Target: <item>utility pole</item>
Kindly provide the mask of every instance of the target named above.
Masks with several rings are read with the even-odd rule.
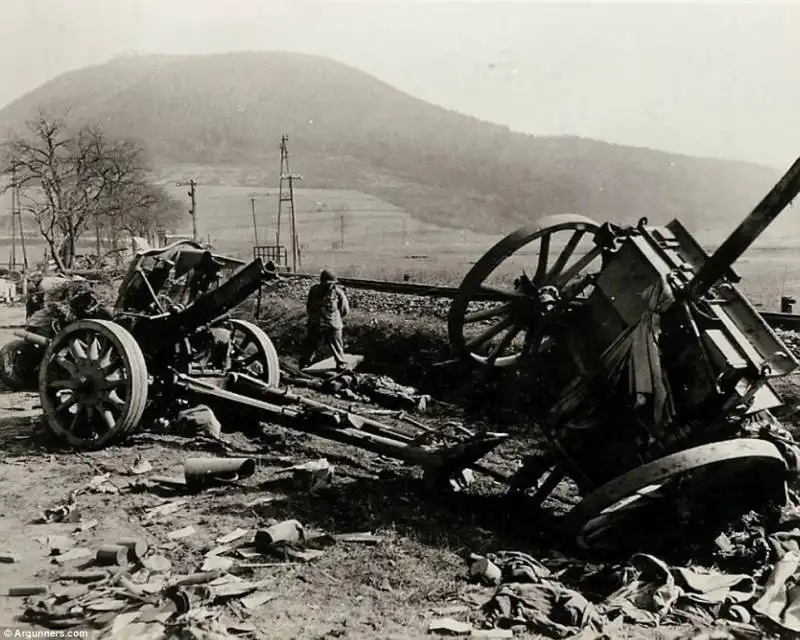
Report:
[[[22,265],[24,270],[27,271],[28,265],[27,253],[25,244],[21,213],[19,194],[19,186],[16,180],[16,171],[12,169],[11,212],[11,222],[12,242],[11,253],[9,263],[9,268],[14,271],[17,265],[16,248],[16,242],[17,228],[19,231],[20,241],[22,252],[23,261]]]
[[[13,180],[11,195],[11,232],[12,242],[9,263],[9,269],[13,271],[16,269],[16,177],[15,170],[12,174],[12,182]]]
[[[292,269],[295,273],[300,262],[299,238],[297,232],[293,184],[294,180],[303,180],[302,176],[291,173],[289,165],[288,136],[284,134],[281,138],[280,148],[281,156],[281,169],[279,187],[278,213],[276,231],[276,245],[280,248],[280,240],[281,222],[284,202],[289,209],[292,241]]]
[[[343,210],[342,210],[339,217],[340,227],[340,249],[344,249],[345,235],[345,214]]]
[[[250,198],[251,203],[252,217],[253,221],[254,237],[254,245],[258,246],[259,242],[258,241],[258,231],[255,206],[256,199],[253,197]]]
[[[189,186],[189,191],[186,193],[189,195],[191,204],[189,212],[192,218],[193,233],[192,234],[193,240],[197,241],[198,237],[196,209],[196,181],[193,179],[190,180],[176,183],[176,186]]]

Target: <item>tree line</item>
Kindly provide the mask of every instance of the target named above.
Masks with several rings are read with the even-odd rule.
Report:
[[[40,112],[36,118],[27,122],[23,132],[11,131],[0,142],[0,169],[7,177],[5,190],[16,189],[19,211],[33,219],[59,271],[64,272],[75,266],[78,242],[90,236],[109,253],[119,250],[126,235],[143,237],[152,240],[174,227],[179,217],[184,214],[184,207],[154,181],[145,149],[135,142],[110,136],[98,125],[72,126],[66,117],[57,117]]]

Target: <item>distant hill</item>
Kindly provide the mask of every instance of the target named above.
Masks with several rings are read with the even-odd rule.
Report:
[[[143,56],[120,59],[62,75],[0,110],[0,130],[17,127],[40,108],[62,112],[68,106],[73,120],[100,122],[113,133],[138,138],[146,144],[166,176],[175,174],[177,166],[203,167],[203,180],[275,185],[278,171],[278,144],[281,133],[289,134],[293,170],[305,177],[304,187],[356,189],[383,199],[429,222],[489,232],[504,232],[547,213],[580,212],[598,220],[636,221],[644,215],[657,224],[679,216],[692,230],[722,234],[729,232],[780,175],[776,169],[750,164],[690,157],[572,137],[544,137],[525,135],[426,103],[402,92],[361,71],[321,57],[291,53],[269,52],[192,56]]]

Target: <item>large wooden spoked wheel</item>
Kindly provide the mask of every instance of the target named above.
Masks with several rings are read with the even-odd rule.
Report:
[[[578,284],[585,275],[598,272],[602,261],[601,249],[592,241],[600,225],[587,218],[573,213],[542,218],[511,233],[489,250],[467,273],[451,305],[448,321],[449,342],[455,356],[468,357],[482,364],[498,367],[517,366],[524,351],[534,356],[548,341],[543,310],[549,303],[577,293]]]
[[[733,515],[731,509],[744,513],[777,494],[782,494],[787,470],[786,462],[774,445],[764,440],[752,439],[735,439],[696,447],[661,458],[627,472],[593,491],[565,516],[561,526],[563,531],[580,549],[602,552],[634,548],[645,550],[664,544],[681,544],[690,529],[703,529],[703,521]]]
[[[226,323],[231,332],[230,343],[231,348],[229,372],[243,373],[257,378],[271,386],[278,386],[280,378],[280,365],[278,355],[273,343],[266,333],[254,323],[242,320],[231,320]]]
[[[47,425],[60,438],[78,449],[98,449],[124,437],[138,427],[147,402],[148,388],[148,373],[142,351],[129,332],[113,322],[100,320],[81,320],[68,326],[55,336],[45,352],[39,373],[39,388],[41,401]]]

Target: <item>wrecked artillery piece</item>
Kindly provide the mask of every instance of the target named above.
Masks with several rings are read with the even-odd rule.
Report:
[[[47,322],[37,334],[29,329],[16,334],[43,350],[38,374],[39,390],[46,423],[55,434],[76,448],[101,448],[137,428],[147,408],[161,409],[157,402],[171,399],[170,381],[176,373],[206,375],[233,372],[247,373],[271,385],[279,384],[279,359],[267,334],[254,323],[230,318],[229,312],[276,274],[259,260],[247,263],[212,254],[193,241],[180,241],[164,248],[138,252],[121,284],[113,311],[86,305],[77,309],[79,319],[49,336]]]
[[[546,454],[529,456],[514,474],[506,475],[479,461],[508,438],[508,434],[459,430],[458,436],[421,426],[417,435],[298,396],[278,386],[277,360],[267,337],[250,323],[241,325],[258,347],[265,375],[231,371],[223,388],[191,374],[195,355],[185,336],[202,330],[259,288],[264,277],[278,277],[258,260],[242,266],[224,283],[200,293],[186,305],[164,306],[159,293],[176,261],[157,252],[138,256],[124,284],[113,321],[83,320],[66,327],[49,342],[40,371],[40,393],[47,423],[54,432],[77,447],[100,447],[136,428],[151,397],[176,395],[409,462],[438,478],[450,479],[470,467],[508,485],[517,494],[534,488],[533,500],[539,504],[566,478],[573,480],[583,498],[563,519],[563,529],[581,548],[599,550],[631,545],[635,537],[656,544],[719,517],[785,502],[786,481],[797,462],[795,444],[769,411],[782,403],[768,381],[796,370],[798,362],[735,287],[739,277],[730,266],[800,191],[800,159],[714,254],[708,257],[678,220],[664,227],[600,225],[580,215],[562,215],[542,219],[509,235],[486,253],[466,275],[452,303],[449,319],[450,343],[457,357],[495,369],[514,369],[533,399],[529,421],[545,434],[550,445]],[[199,265],[210,258],[194,255]]]
[[[781,506],[786,502],[786,478],[797,471],[799,451],[770,411],[782,403],[769,381],[795,371],[798,361],[734,285],[741,280],[731,266],[800,191],[800,158],[713,255],[709,257],[677,219],[663,227],[649,226],[646,219],[627,229],[575,215],[548,216],[514,232],[490,249],[466,275],[449,311],[449,338],[455,354],[493,368],[515,368],[531,398],[531,421],[543,432],[550,446],[546,455],[530,457],[509,483],[516,488],[536,487],[535,500],[540,503],[568,476],[584,498],[564,517],[563,528],[584,548],[602,549],[637,536],[659,539],[685,531],[681,523],[702,530],[703,522],[770,501]],[[531,270],[516,271],[511,263],[518,259]]]

